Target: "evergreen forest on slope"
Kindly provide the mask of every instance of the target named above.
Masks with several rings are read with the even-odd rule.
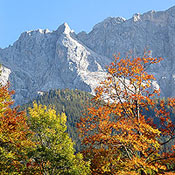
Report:
[[[56,112],[60,114],[60,113],[64,112],[66,114],[67,118],[67,124],[68,132],[70,136],[76,144],[76,149],[79,150],[80,150],[80,142],[76,125],[82,115],[82,113],[86,111],[86,108],[90,100],[93,96],[89,93],[84,91],[68,89],[58,89],[56,90],[50,90],[49,92],[45,92],[43,95],[39,95],[34,101],[35,101],[39,104],[45,105],[47,106],[51,106],[55,108]],[[25,109],[27,112],[28,107],[32,107],[33,105],[33,101],[31,101],[26,104],[20,107],[21,111]]]

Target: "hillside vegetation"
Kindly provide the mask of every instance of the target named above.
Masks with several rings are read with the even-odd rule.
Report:
[[[63,90],[57,89],[59,90],[50,90],[49,92],[45,92],[44,94],[37,97],[35,101],[40,104],[48,106],[53,106],[58,114],[63,112],[66,114],[67,118],[67,124],[68,132],[71,137],[76,144],[77,144],[76,149],[80,150],[80,141],[78,135],[77,129],[76,127],[76,123],[79,122],[80,116],[82,116],[82,113],[85,112],[87,104],[89,103],[89,101],[93,96],[90,94],[86,92],[78,90],[62,89]],[[28,107],[32,107],[33,105],[33,101],[30,101],[30,102],[22,106],[21,105],[21,110],[28,109]]]

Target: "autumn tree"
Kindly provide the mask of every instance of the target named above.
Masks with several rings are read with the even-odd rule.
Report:
[[[81,153],[75,154],[75,151],[73,147],[73,143],[71,139],[68,135],[66,131],[67,131],[66,121],[67,121],[65,113],[60,114],[56,114],[56,112],[54,108],[41,105],[42,104],[33,103],[33,107],[29,109],[29,122],[31,130],[35,133],[33,140],[36,144],[36,148],[32,154],[33,159],[36,161],[40,168],[41,173],[45,175],[64,175],[68,174],[73,175],[85,175],[90,173],[89,163],[84,161]]]
[[[31,141],[30,139],[32,135],[32,132],[30,132],[29,128],[26,121],[26,115],[24,111],[18,111],[18,108],[12,108],[11,106],[13,103],[11,96],[14,92],[8,89],[9,85],[8,84],[4,86],[0,85],[0,174],[23,174],[23,172],[25,172],[24,174],[31,172],[34,168],[30,169],[26,166],[30,161],[28,157],[28,152],[33,149],[34,145]]]
[[[174,153],[175,145],[167,152],[163,154],[163,145],[170,144],[168,143],[174,139],[174,132],[175,128],[170,116],[170,113],[174,111],[175,101],[174,99],[168,99],[167,104],[162,99],[158,105],[154,98],[159,94],[159,90],[154,88],[151,81],[155,80],[154,76],[146,72],[151,65],[161,62],[162,58],[153,58],[146,55],[142,57],[121,59],[117,55],[114,61],[108,67],[108,73],[105,79],[96,89],[96,94],[92,101],[92,105],[88,107],[88,112],[82,117],[78,127],[83,140],[82,143],[84,146],[84,153],[87,159],[91,159],[91,169],[94,175],[101,174],[121,175],[134,174],[158,174],[169,170],[169,167],[175,159]],[[148,110],[152,110],[152,116],[146,115]],[[158,125],[154,124],[156,120],[160,123]]]

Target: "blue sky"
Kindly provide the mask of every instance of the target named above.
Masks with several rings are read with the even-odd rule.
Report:
[[[158,11],[165,10],[169,8],[175,4],[175,0],[0,0],[0,47],[2,48],[6,47],[16,41],[22,32],[29,30],[34,30],[39,28],[43,29],[56,30],[63,22],[67,22],[71,28],[77,33],[84,30],[84,31],[89,32],[95,24],[101,21],[110,16],[114,17],[121,16],[127,19],[132,17],[133,13],[142,13],[146,12],[150,10],[154,10]]]

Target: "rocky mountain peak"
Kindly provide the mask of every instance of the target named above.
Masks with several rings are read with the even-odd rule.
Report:
[[[127,21],[130,21],[136,22],[143,21],[141,22],[146,23],[150,22],[155,24],[154,25],[166,26],[168,21],[172,16],[175,17],[175,6],[172,6],[174,7],[167,9],[169,10],[163,11],[159,11],[151,10],[147,12],[142,14],[138,13],[134,14],[132,18]]]
[[[133,21],[136,22],[142,19],[140,18],[141,16],[141,14],[139,13],[137,13],[133,15]]]
[[[30,37],[35,37],[39,35],[42,35],[50,33],[51,32],[47,29],[36,29],[38,30],[27,31],[23,32],[20,36],[19,39],[23,40],[23,38],[29,37],[32,36]]]
[[[66,88],[75,89],[85,90],[91,92],[93,91],[97,84],[105,75],[104,68],[107,62],[109,63],[109,61],[106,57],[100,56],[84,45],[80,41],[76,39],[75,33],[70,28],[67,23],[63,23],[56,31],[51,32],[44,30],[39,29],[39,30],[25,32],[21,34],[20,38],[10,47],[0,50],[0,61],[4,66],[10,69],[4,69],[3,76],[0,78],[6,81],[9,79],[11,84],[11,88],[16,91],[14,98],[17,104],[21,104],[26,102],[31,99],[37,96],[39,92],[47,91],[51,89],[62,89]]]
[[[114,26],[118,24],[120,24],[126,21],[126,19],[122,17],[109,17],[107,18],[101,22],[97,24],[93,27],[93,30],[98,29],[109,26]]]
[[[66,23],[62,23],[64,24],[60,25],[56,31],[58,33],[63,33],[69,35],[70,33],[74,33],[74,31],[70,29],[69,25]]]

